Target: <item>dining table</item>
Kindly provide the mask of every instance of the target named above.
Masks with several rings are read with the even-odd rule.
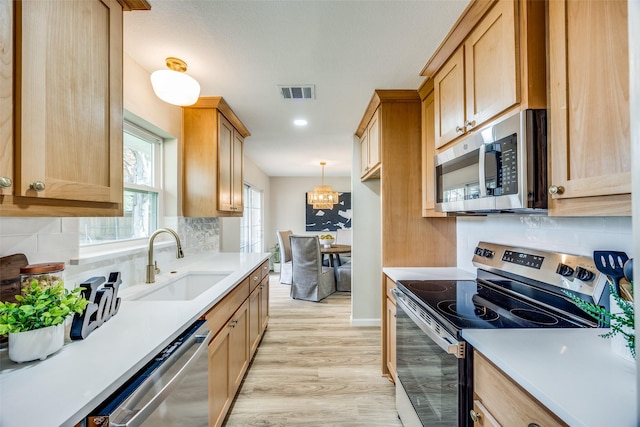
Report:
[[[328,247],[321,245],[321,252],[323,256],[328,254],[329,260],[329,265],[332,267],[341,266],[342,264],[339,254],[351,253],[351,245],[341,244],[333,244]]]

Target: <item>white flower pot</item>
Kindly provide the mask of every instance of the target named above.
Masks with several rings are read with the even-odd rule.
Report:
[[[12,361],[20,363],[39,359],[44,360],[49,355],[59,350],[64,344],[64,324],[52,326],[34,330],[16,333],[10,333],[8,339],[8,351],[9,357]]]
[[[274,262],[273,265],[273,270],[275,273],[279,273],[281,268],[281,264],[278,262]]]

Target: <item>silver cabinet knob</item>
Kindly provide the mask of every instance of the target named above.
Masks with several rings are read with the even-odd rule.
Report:
[[[565,187],[552,185],[552,186],[549,187],[549,194],[554,195],[559,195],[564,193],[564,188]]]
[[[475,412],[477,411],[473,410],[474,409],[470,410],[470,416],[472,420],[474,423],[479,422],[482,416],[483,415],[479,412]]]
[[[45,183],[41,181],[33,181],[29,186],[30,189],[35,191],[38,192],[44,191],[46,187]]]
[[[463,132],[464,130],[464,128],[459,126],[456,126],[455,130],[457,131],[455,132]]]
[[[528,427],[540,427],[540,425],[536,423],[530,423],[529,422]]]
[[[0,188],[7,188],[12,186],[12,179],[8,177],[0,176]]]
[[[476,125],[476,121],[474,120],[472,121],[465,121],[464,126],[467,127],[474,127]]]

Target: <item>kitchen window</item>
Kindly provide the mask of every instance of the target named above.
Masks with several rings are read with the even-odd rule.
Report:
[[[263,246],[262,210],[262,191],[259,190],[245,183],[244,188],[244,199],[245,201],[243,217],[241,219],[241,227],[240,252],[263,252]]]
[[[123,216],[106,218],[100,217],[93,217],[81,218],[79,223],[80,245],[84,246],[148,238],[151,232],[158,227],[159,209],[162,193],[161,181],[162,173],[161,168],[162,138],[157,135],[130,122],[125,120],[124,124],[123,147],[123,179],[124,183],[123,206]]]

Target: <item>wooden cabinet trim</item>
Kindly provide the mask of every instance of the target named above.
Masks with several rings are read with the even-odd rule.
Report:
[[[438,71],[455,50],[459,47],[466,37],[483,17],[488,10],[498,1],[496,0],[476,0],[469,3],[443,41],[439,46],[420,72],[420,76],[431,77]]]
[[[232,125],[239,131],[243,138],[248,138],[251,134],[226,102],[222,97],[200,97],[196,103],[186,108],[196,108],[215,109],[219,110]]]

